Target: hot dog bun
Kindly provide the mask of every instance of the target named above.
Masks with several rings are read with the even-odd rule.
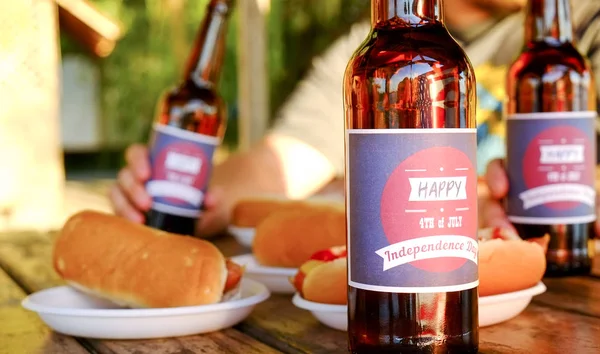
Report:
[[[304,208],[311,209],[317,207],[326,207],[334,205],[344,207],[342,202],[335,203],[329,198],[315,196],[311,198],[302,200],[292,200],[274,196],[272,197],[258,197],[241,199],[235,204],[232,213],[231,224],[238,227],[255,228],[270,215],[276,212],[291,210],[299,210]]]
[[[320,251],[312,255],[310,259],[302,265],[296,275],[289,280],[305,300],[321,303],[334,304],[340,304],[342,305],[347,303],[347,267],[346,246],[339,246]]]
[[[270,215],[258,225],[252,247],[254,255],[259,263],[266,266],[296,268],[301,265],[317,251],[345,243],[346,236],[345,232],[346,224],[343,205],[333,204],[322,204],[322,205],[279,211]]]
[[[110,300],[121,305],[138,308],[157,307],[170,307],[212,304],[222,300],[225,292],[235,291],[242,276],[242,270],[238,265],[226,260],[220,251],[209,242],[191,237],[172,234],[137,224],[116,216],[92,211],[83,211],[72,216],[64,225],[54,244],[53,255],[53,265],[55,270],[66,282],[79,289]]]
[[[525,289],[534,286],[542,279],[546,268],[545,250],[549,240],[549,235],[539,238],[524,241],[515,233],[505,228],[481,229],[478,236],[480,241],[479,254],[479,296],[487,296],[501,294]]]
[[[301,208],[306,206],[308,202],[297,200],[289,200],[278,198],[256,197],[258,198],[249,198],[238,201],[235,205],[232,211],[232,215],[231,224],[238,227],[242,227],[255,228],[267,217],[272,213],[288,209]]]

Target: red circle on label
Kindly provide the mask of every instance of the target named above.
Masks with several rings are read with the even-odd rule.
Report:
[[[534,137],[528,145],[523,157],[522,166],[523,176],[526,187],[529,189],[551,184],[572,183],[590,185],[594,184],[591,180],[587,161],[593,161],[593,152],[588,136],[580,129],[570,126],[556,126],[545,130]],[[542,149],[545,147],[550,149],[561,146],[575,146],[583,146],[583,162],[567,163],[550,163],[550,159],[555,161],[552,156],[546,155],[542,162]],[[551,202],[543,205],[549,208],[559,210],[569,209],[577,206],[580,203],[574,202]]]
[[[468,156],[458,149],[451,147],[435,147],[420,151],[408,157],[390,175],[383,190],[381,201],[381,220],[384,232],[390,244],[422,237],[448,235],[466,236],[476,240],[477,222],[476,217],[477,205],[476,172]],[[463,258],[446,257],[414,261],[409,264],[418,268],[432,272],[449,272],[459,268],[468,261]],[[446,181],[446,188],[449,181],[454,181],[452,188],[441,189],[441,181]],[[411,200],[411,178],[418,189]],[[462,198],[463,193],[466,199],[448,200],[439,200],[445,198]],[[433,217],[433,228],[423,227],[430,223]],[[443,227],[439,227],[443,217]],[[427,186],[424,190],[418,187]],[[442,178],[436,180],[430,178]]]

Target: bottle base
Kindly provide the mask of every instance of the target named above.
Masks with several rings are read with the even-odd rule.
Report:
[[[544,277],[565,277],[572,276],[589,275],[591,272],[591,265],[583,263],[557,264],[547,263],[546,271],[545,272]]]
[[[169,214],[152,209],[150,209],[146,214],[146,221],[144,225],[157,229],[176,234],[195,237],[195,235],[198,219],[178,216]]]
[[[594,245],[590,241],[594,234],[594,223],[555,225],[541,225],[512,223],[518,234],[525,240],[532,238],[543,237],[545,234],[550,236],[546,258],[547,263],[544,277],[561,277],[583,275],[590,274],[592,266]]]
[[[473,354],[478,353],[478,346],[458,345],[453,345],[443,344],[441,345],[429,345],[425,346],[413,345],[410,346],[406,345],[395,345],[387,347],[383,346],[358,346],[349,350],[350,353],[355,354],[443,354]]]

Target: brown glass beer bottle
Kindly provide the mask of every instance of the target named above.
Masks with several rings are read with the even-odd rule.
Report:
[[[595,87],[588,63],[574,46],[569,0],[530,0],[527,6],[524,48],[509,70],[507,81],[507,148],[506,165],[510,186],[506,202],[507,215],[523,239],[539,237],[550,234],[550,242],[547,253],[547,276],[589,273],[593,247],[588,248],[596,217],[595,208],[596,193],[594,188],[596,153],[595,120],[597,116]]]
[[[232,10],[234,0],[211,0],[207,6],[206,14],[201,25],[185,70],[182,82],[163,96],[159,104],[150,144],[151,177],[145,187],[154,201],[146,217],[146,225],[167,231],[187,235],[194,235],[200,215],[207,186],[211,173],[213,152],[220,144],[226,128],[226,107],[218,92],[217,88],[223,62],[228,18]]]
[[[344,78],[347,231],[348,235],[348,321],[349,348],[352,353],[475,353],[478,349],[478,278],[476,140],[476,85],[473,69],[468,58],[444,26],[442,0],[372,0],[372,31],[350,60]]]

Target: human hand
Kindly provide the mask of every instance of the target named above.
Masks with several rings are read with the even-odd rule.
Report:
[[[504,162],[500,158],[492,161],[488,164],[484,180],[487,186],[487,193],[480,194],[478,203],[480,222],[480,228],[496,227],[507,228],[511,231],[516,232],[512,224],[508,219],[505,213],[502,201],[507,195],[509,187],[509,183],[504,166]]]
[[[487,167],[485,178],[489,193],[479,196],[479,203],[480,227],[507,227],[514,231],[514,228],[508,219],[502,206],[501,201],[508,194],[509,183],[503,160],[497,159],[490,162]],[[594,230],[595,235],[600,235],[600,217],[595,221]],[[597,192],[596,214],[600,216],[600,195]]]
[[[144,214],[151,208],[152,201],[144,186],[146,181],[150,178],[151,172],[148,150],[145,145],[135,144],[128,147],[125,153],[126,166],[121,169],[117,176],[117,183],[110,189],[109,198],[115,213],[134,222],[143,223],[145,218]]]
[[[199,237],[208,238],[221,234],[226,228],[229,222],[230,208],[227,202],[226,194],[222,188],[218,186],[212,186],[205,195],[203,204],[203,208],[199,223],[198,223],[196,232]]]

